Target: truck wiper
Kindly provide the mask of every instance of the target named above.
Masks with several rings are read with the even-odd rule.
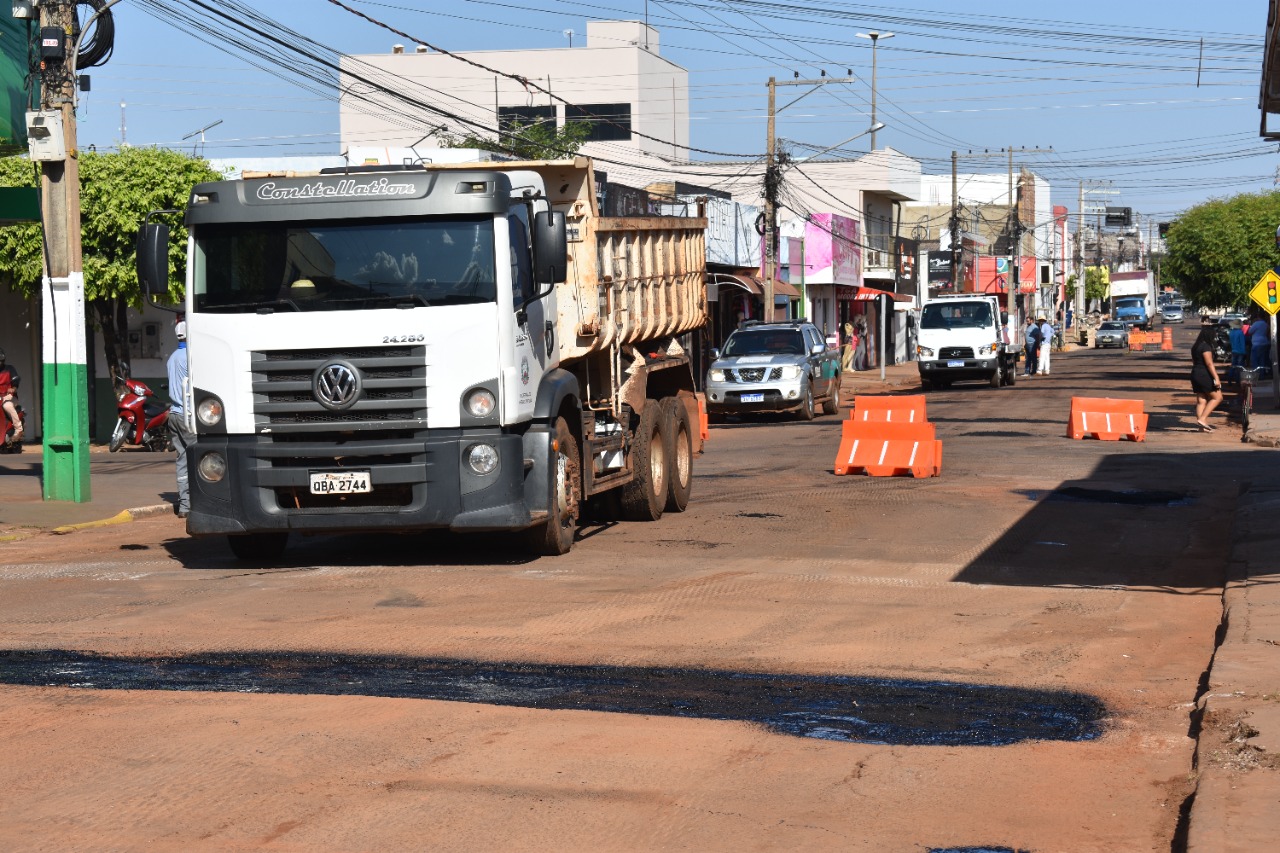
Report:
[[[375,303],[390,302],[410,304],[424,307],[431,304],[420,295],[416,294],[391,295],[385,294],[372,294],[341,299],[326,300],[331,304],[362,303]]]
[[[268,314],[273,313],[279,308],[286,308],[295,312],[300,310],[296,304],[289,300],[280,299],[266,301],[205,305],[200,308],[200,312],[213,313],[221,313],[250,308],[254,309],[259,313]]]

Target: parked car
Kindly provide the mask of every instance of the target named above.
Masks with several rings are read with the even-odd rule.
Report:
[[[712,350],[713,363],[708,372],[706,387],[707,414],[717,417],[728,414],[793,411],[806,421],[816,416],[816,406],[820,403],[824,413],[834,414],[838,411],[841,380],[840,349],[828,347],[821,333],[811,322],[749,323],[731,334],[722,351]]]
[[[1182,307],[1174,304],[1169,304],[1162,307],[1160,312],[1163,322],[1168,323],[1180,323],[1184,322],[1184,313]]]
[[[1128,350],[1129,344],[1129,324],[1122,321],[1104,321],[1097,329],[1094,340],[1094,348],[1117,346]]]

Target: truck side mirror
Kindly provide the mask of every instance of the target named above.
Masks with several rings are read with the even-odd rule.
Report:
[[[539,211],[534,215],[533,230],[533,248],[535,279],[538,285],[540,297],[551,293],[552,285],[567,281],[567,229],[565,213],[558,211]]]
[[[160,223],[146,223],[139,228],[136,245],[136,266],[139,283],[143,293],[152,298],[167,296],[169,280],[168,249],[170,231],[168,226]]]

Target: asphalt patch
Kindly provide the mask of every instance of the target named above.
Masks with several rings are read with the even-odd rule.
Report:
[[[1004,686],[850,676],[812,676],[653,667],[620,667],[492,662],[386,656],[283,652],[204,653],[172,657],[126,657],[67,650],[0,650],[0,684],[102,690],[156,690],[392,697],[473,703],[550,710],[575,710],[750,722],[779,734],[838,741],[893,745],[1000,746],[1031,740],[1084,741],[1100,737],[1106,710],[1102,702],[1086,694]]]
[[[1159,490],[1122,490],[1096,489],[1077,487],[1063,487],[1050,492],[1045,496],[1045,500],[1051,502],[1096,503],[1115,504],[1135,506],[1186,506],[1193,503],[1192,497],[1185,493]],[[1038,496],[1032,496],[1033,501]]]

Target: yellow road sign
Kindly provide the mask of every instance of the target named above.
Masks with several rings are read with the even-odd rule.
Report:
[[[1275,270],[1269,270],[1256,284],[1249,294],[1253,301],[1269,313],[1275,315],[1280,308],[1280,277]]]

